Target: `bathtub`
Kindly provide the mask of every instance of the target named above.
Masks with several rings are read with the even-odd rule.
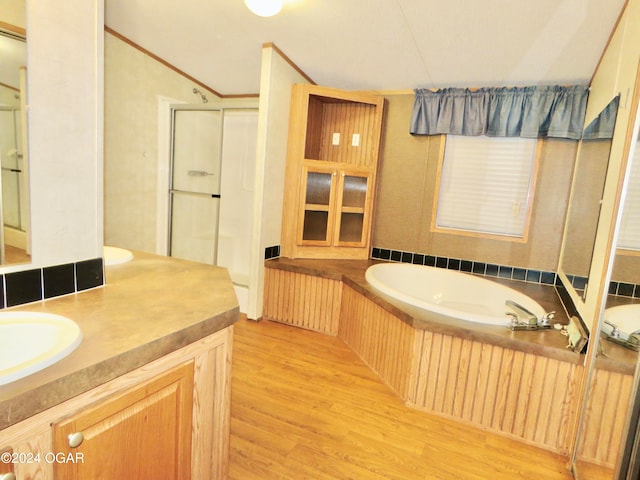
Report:
[[[545,314],[545,310],[534,300],[518,291],[488,279],[457,271],[441,268],[403,263],[379,263],[368,268],[365,275],[368,283],[377,291],[387,296],[423,310],[462,320],[491,325],[510,325],[511,317],[504,313],[511,310],[505,306],[505,300],[511,300],[523,306],[540,318]]]

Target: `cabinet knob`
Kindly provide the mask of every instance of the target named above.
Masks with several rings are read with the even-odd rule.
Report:
[[[16,480],[16,477],[14,473],[13,472],[9,472],[9,473],[0,474],[0,480]]]
[[[83,441],[84,439],[82,432],[76,432],[68,435],[68,441],[69,447],[74,448],[78,447]],[[4,480],[2,479],[0,478],[0,480]]]

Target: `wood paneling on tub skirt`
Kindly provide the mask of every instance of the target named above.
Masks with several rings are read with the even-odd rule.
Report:
[[[376,304],[367,299],[348,286],[343,286],[343,292],[339,331],[338,336],[388,385],[399,394],[402,399],[406,400],[409,389],[409,381],[416,330]]]
[[[502,433],[557,452],[567,453],[570,445],[569,430],[572,413],[577,410],[578,385],[582,367],[577,365],[523,352],[424,330],[414,329],[351,288],[344,286],[339,335],[367,364],[411,406],[432,413],[447,416],[489,430]]]
[[[335,336],[338,332],[339,317],[342,292],[342,281],[276,269],[266,268],[263,313],[265,319],[305,328]]]
[[[626,406],[631,395],[633,376],[622,373],[595,368],[589,388],[589,394],[585,412],[585,425],[582,430],[578,449],[578,459],[583,461],[614,469],[621,447],[627,413],[626,408],[620,408],[621,404]]]

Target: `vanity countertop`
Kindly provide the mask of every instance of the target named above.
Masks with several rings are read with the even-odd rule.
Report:
[[[134,251],[134,259],[129,262],[105,268],[105,285],[95,289],[11,308],[12,311],[31,311],[58,314],[74,320],[82,329],[83,341],[70,355],[42,371],[0,387],[0,430],[126,373],[189,344],[234,324],[239,316],[238,303],[227,269]]]
[[[337,260],[295,259],[280,258],[266,261],[266,267],[286,270],[309,275],[315,275],[342,281],[416,329],[423,329],[447,335],[451,335],[544,356],[576,364],[582,364],[585,357],[567,348],[567,338],[554,329],[539,331],[512,331],[505,326],[487,325],[455,319],[431,312],[426,312],[420,309],[386,297],[372,288],[365,279],[365,273],[368,266],[382,262],[378,260]],[[567,324],[569,320],[553,286],[529,283],[486,276],[488,280],[500,283],[522,292],[534,299],[548,312],[555,311],[556,315],[553,322]]]

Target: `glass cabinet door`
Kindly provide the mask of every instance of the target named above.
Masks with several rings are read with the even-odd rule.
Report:
[[[301,230],[299,236],[299,243],[305,245],[330,245],[331,237],[333,230],[334,214],[333,209],[336,174],[335,169],[308,168],[304,168],[304,208],[302,214]]]
[[[368,219],[366,215],[371,181],[371,174],[351,171],[342,171],[340,175],[338,206],[338,225],[336,235],[336,244],[340,246],[363,246],[365,242],[366,223]]]

